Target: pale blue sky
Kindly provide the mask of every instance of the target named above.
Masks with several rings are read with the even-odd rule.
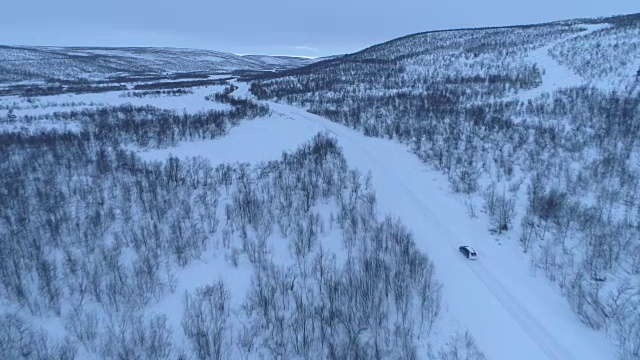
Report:
[[[192,0],[169,1],[163,0],[106,0],[102,1],[80,0],[10,0],[3,4],[0,25],[0,44],[9,45],[148,46],[192,47],[240,53],[319,56],[356,51],[371,45],[405,35],[422,31],[455,28],[524,24],[580,17],[595,17],[640,12],[640,2],[636,0],[546,0],[528,1],[506,0],[396,0],[383,2],[374,0],[319,0],[311,2],[303,0],[238,1]]]

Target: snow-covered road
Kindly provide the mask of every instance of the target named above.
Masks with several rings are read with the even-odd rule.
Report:
[[[588,329],[578,321],[563,298],[543,279],[532,277],[526,263],[512,247],[500,246],[490,235],[481,221],[467,216],[464,205],[453,198],[447,189],[446,178],[430,170],[402,144],[388,140],[366,137],[360,133],[292,106],[270,102],[269,106],[277,115],[307,123],[312,129],[327,130],[336,136],[350,165],[364,172],[371,171],[380,211],[398,217],[413,232],[417,244],[429,254],[435,264],[438,278],[444,285],[443,299],[449,314],[472,333],[488,359],[495,360],[531,359],[570,360],[615,360],[615,349],[601,334]],[[480,253],[477,261],[466,260],[457,250],[460,244],[470,244]]]

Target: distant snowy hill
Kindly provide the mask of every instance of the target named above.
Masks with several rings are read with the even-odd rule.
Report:
[[[283,56],[275,55],[277,56],[257,55],[242,55],[243,60],[250,60],[255,61],[265,66],[272,65],[276,67],[281,70],[285,69],[294,68],[310,64],[319,61],[323,60],[328,58],[311,58],[301,57]]]
[[[55,47],[6,46],[0,46],[0,82],[35,81],[54,79],[74,80],[83,79],[100,80],[123,76],[162,75],[168,73],[190,73],[227,74],[237,71],[268,71],[288,69],[310,64],[318,60],[306,58],[279,56],[260,56],[252,55],[242,56],[229,53],[207,50],[167,48],[147,48]]]
[[[369,90],[389,88],[411,91],[420,91],[431,84],[450,83],[465,84],[492,97],[496,94],[485,92],[487,86],[509,84],[508,88],[511,92],[536,87],[541,80],[545,70],[533,55],[541,52],[580,77],[585,84],[589,83],[612,86],[633,82],[640,65],[640,14],[594,19],[579,19],[540,24],[491,28],[465,29],[426,32],[404,36],[342,57],[319,62],[301,68],[278,74],[280,78],[290,75],[308,75],[311,79],[333,74],[322,83],[333,89],[363,81],[368,85],[360,88]],[[401,83],[391,83],[385,78],[402,79]],[[557,82],[557,87],[563,86],[563,82]]]

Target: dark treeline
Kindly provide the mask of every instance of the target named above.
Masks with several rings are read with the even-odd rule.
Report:
[[[212,139],[224,134],[243,119],[264,116],[270,112],[268,106],[246,100],[232,101],[233,110],[212,110],[193,113],[182,113],[177,111],[160,109],[152,106],[138,106],[126,105],[68,111],[34,116],[28,115],[20,117],[20,121],[28,124],[41,120],[67,121],[80,124],[81,132],[94,137],[96,142],[102,145],[113,146],[117,144],[131,144],[142,147],[158,147],[175,146],[178,142],[199,139]],[[48,141],[40,139],[35,140],[30,136],[20,133],[7,132],[0,135],[1,137],[10,138],[18,137],[26,141]],[[42,137],[49,137],[51,133],[43,133]],[[1,143],[7,147],[11,142]]]
[[[342,63],[335,69],[299,78],[292,82],[290,78],[270,80],[268,84],[253,81],[251,91],[261,99],[273,99],[284,100],[304,105],[313,102],[332,102],[339,106],[343,99],[341,93],[350,93],[350,100],[362,98],[381,96],[380,92],[402,92],[421,97],[426,93],[437,93],[444,97],[469,102],[490,98],[489,94],[507,95],[514,91],[532,89],[541,83],[541,74],[535,65],[516,69],[516,74],[500,74],[499,72],[469,76],[455,70],[445,74],[413,73],[404,65],[395,66],[393,61],[380,65],[356,63]],[[315,100],[309,97],[310,92],[316,95]],[[353,88],[353,83],[362,85]]]
[[[226,78],[222,79],[193,80],[187,81],[164,81],[153,83],[138,84],[133,86],[133,90],[149,90],[168,89],[183,88],[205,86],[219,85],[223,85],[227,83],[230,78]]]
[[[187,89],[177,88],[179,89],[159,90],[135,91],[125,92],[120,95],[122,97],[136,97],[140,98],[147,97],[179,96],[193,94],[193,90]]]
[[[150,73],[149,74],[145,73],[138,74],[134,73],[129,75],[115,76],[109,78],[104,82],[113,82],[128,83],[144,81],[174,80],[189,79],[206,79],[210,76],[208,73],[192,72],[181,73],[166,74],[161,75]]]
[[[98,85],[77,83],[72,85],[10,85],[0,90],[0,96],[7,96],[14,95],[27,97],[56,95],[68,93],[76,94],[89,93],[97,93],[115,91],[125,90],[128,88],[124,85],[117,84],[107,85]]]
[[[142,79],[123,77],[100,81],[74,80],[50,79],[47,84],[37,85],[8,85],[0,89],[0,96],[22,96],[26,97],[45,96],[64,94],[73,94],[96,93],[126,90],[130,88],[125,84],[128,82],[138,82]],[[177,89],[225,84],[232,78],[195,80],[167,81],[174,79],[183,79],[183,76],[168,76],[157,78],[164,80],[151,83],[146,83],[130,85],[133,90],[158,90]],[[198,79],[202,76],[186,76],[187,79],[193,78]]]

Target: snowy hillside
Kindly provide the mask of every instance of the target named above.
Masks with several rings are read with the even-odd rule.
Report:
[[[315,59],[292,57],[244,56],[209,50],[162,48],[113,48],[0,46],[0,83],[27,81],[64,80],[104,80],[130,76],[137,77],[145,77],[172,74],[227,74],[237,71],[267,71],[289,69],[313,63]]]
[[[349,55],[322,60],[230,54],[187,49],[0,47],[0,73],[6,83],[0,90],[0,298],[0,359],[221,359],[636,360],[640,358],[640,130],[640,96],[635,76],[640,65],[637,42],[640,15],[601,19],[584,19],[515,27],[442,31],[409,35]],[[473,245],[479,259],[467,260],[458,250],[459,245]]]
[[[246,77],[257,98],[287,102],[361,131],[366,135],[405,143],[426,166],[444,174],[452,197],[466,204],[466,216],[485,219],[485,233],[495,238],[461,238],[483,248],[496,242],[530,265],[531,276],[543,277],[553,284],[580,321],[615,342],[620,359],[639,359],[640,355],[640,202],[639,192],[640,120],[640,49],[637,45],[640,14],[620,17],[568,21],[515,27],[443,31],[409,35],[347,56],[274,75]],[[548,358],[571,358],[557,353]]]

